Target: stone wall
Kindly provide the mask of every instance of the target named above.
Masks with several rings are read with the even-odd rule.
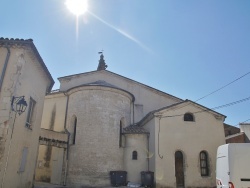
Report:
[[[75,91],[69,92],[69,100],[67,122],[67,128],[73,137],[75,134],[75,144],[71,144],[69,150],[69,163],[67,183],[70,185],[83,185],[96,187],[101,186],[110,185],[109,171],[124,170],[123,161],[123,148],[119,147],[120,127],[120,122],[123,118],[125,126],[130,124],[131,105],[132,99],[124,92],[120,90],[103,87],[96,87],[79,88]],[[76,128],[76,133],[74,130],[75,120],[73,122],[71,118],[77,119]]]

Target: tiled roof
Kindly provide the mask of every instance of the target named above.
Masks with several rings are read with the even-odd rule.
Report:
[[[98,81],[90,83],[85,84],[88,85],[99,85],[103,86],[112,87],[120,89],[120,88],[117,87],[104,81],[105,80],[98,80]]]
[[[123,129],[122,133],[125,134],[149,134],[149,132],[142,127],[137,125],[130,125],[130,126],[123,128]]]

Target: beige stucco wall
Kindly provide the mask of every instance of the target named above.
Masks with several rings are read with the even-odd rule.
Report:
[[[52,181],[51,180],[51,169],[50,160],[51,156],[49,156],[49,161],[47,160],[48,158],[46,156],[51,152],[49,146],[43,145],[39,145],[39,149],[38,153],[39,153],[37,160],[37,165],[35,175],[35,181],[48,182]]]
[[[47,95],[45,98],[44,106],[43,115],[41,126],[41,128],[53,130],[59,132],[65,132],[64,126],[66,109],[67,97],[62,93],[54,93]]]
[[[179,105],[177,107],[158,113],[159,116],[173,116],[175,117],[161,117],[163,118],[154,117],[155,123],[153,126],[155,127],[155,169],[155,178],[157,187],[176,187],[175,168],[175,151],[182,151],[184,158],[184,171],[185,187],[215,187],[215,178],[216,152],[219,145],[225,144],[223,125],[224,118],[223,116],[219,117],[209,112],[197,113],[194,114],[195,120],[194,122],[183,121],[183,116],[176,116],[174,115],[184,114],[187,112],[195,112],[205,110],[195,105],[184,103],[183,107]],[[207,152],[209,157],[209,170],[210,172],[208,177],[201,177],[199,158],[199,153],[203,150]],[[159,135],[159,143],[158,140],[158,133]],[[158,130],[160,125],[160,131]]]
[[[32,49],[28,46],[18,47],[20,46],[13,46],[9,48],[11,52],[3,84],[2,90],[0,94],[0,128],[1,132],[0,141],[1,148],[0,155],[0,183],[3,188],[17,187],[24,188],[28,188],[32,186],[37,154],[38,142],[44,99],[47,89],[51,83],[44,70],[34,55]],[[30,97],[31,97],[36,101],[35,112],[34,110],[32,125],[32,130],[25,126],[28,110],[27,110],[22,114],[15,117],[14,113],[10,109],[12,96],[25,96],[25,99],[29,105]],[[28,154],[24,172],[19,172],[19,168],[21,163],[22,153],[24,147],[28,147]],[[3,67],[6,55],[6,49],[0,46],[0,67]],[[11,133],[14,126],[12,138],[11,137]]]
[[[62,169],[63,169],[63,164],[65,153],[65,149],[63,148],[40,145],[39,148],[39,154],[37,160],[37,166],[35,176],[35,180],[39,182],[49,182],[53,184],[60,184],[63,182],[64,176]]]
[[[120,90],[97,86],[91,87],[80,87],[68,92],[69,98],[68,107],[67,128],[73,136],[74,132],[72,117],[77,117],[76,136],[76,141],[75,145],[70,145],[69,154],[68,177],[66,182],[70,185],[84,185],[96,187],[110,184],[109,172],[113,170],[123,170],[123,148],[119,147],[120,124],[120,120],[124,118],[124,125],[126,126],[130,124],[130,120],[132,97],[125,92]]]
[[[155,149],[156,145],[155,138],[157,138],[159,137],[156,137],[155,128],[155,119],[151,119],[151,120],[147,122],[144,126],[144,128],[150,132],[149,137],[149,147],[148,151],[149,163],[149,171],[155,172],[153,171],[155,171],[155,167],[156,147]]]
[[[147,135],[145,134],[127,134],[126,137],[126,142],[124,150],[124,168],[126,172],[127,170],[127,181],[135,183],[140,183],[141,181],[141,174],[139,174],[143,171],[147,171],[148,169],[148,144]],[[137,160],[132,160],[132,155],[133,151],[137,151],[138,157],[137,155]]]
[[[117,87],[122,89],[131,93],[135,96],[135,123],[142,119],[145,115],[151,111],[173,104],[180,101],[180,100],[167,94],[152,88],[131,80],[123,77],[111,72],[103,70],[104,71],[96,71],[88,73],[75,75],[70,77],[59,78],[60,84],[60,91],[65,91],[73,87],[94,82],[102,80]]]
[[[242,133],[243,131],[248,139],[249,141],[250,139],[250,123],[240,123],[240,129]]]

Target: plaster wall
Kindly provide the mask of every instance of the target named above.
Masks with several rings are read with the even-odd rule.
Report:
[[[110,185],[110,181],[109,172],[115,170],[124,170],[123,161],[123,148],[119,147],[120,125],[120,120],[124,118],[124,125],[126,126],[130,124],[131,104],[131,99],[125,92],[114,89],[103,87],[82,87],[68,93],[69,95],[68,113],[67,120],[67,128],[70,132],[72,137],[74,134],[74,121],[71,120],[77,117],[76,133],[75,138],[75,144],[70,145],[69,154],[69,161],[67,182],[69,185],[90,186],[94,187]]]
[[[43,115],[41,126],[41,128],[53,130],[59,132],[65,132],[64,127],[65,117],[66,109],[67,97],[62,93],[54,93],[47,95],[45,98],[44,106]]]
[[[143,171],[147,171],[148,169],[148,149],[147,142],[148,144],[147,135],[145,134],[127,134],[126,137],[126,145],[124,149],[124,168],[126,172],[127,170],[127,181],[137,183],[141,183],[141,172]],[[133,151],[137,151],[137,160],[132,160],[132,155]]]
[[[28,188],[32,186],[37,156],[38,142],[44,99],[47,89],[51,83],[44,70],[34,55],[32,49],[25,47],[14,46],[10,48],[11,52],[3,83],[2,90],[0,94],[0,130],[1,135],[0,142],[0,181],[2,188],[18,187],[21,188]],[[30,129],[25,126],[28,110],[26,110],[23,114],[15,116],[14,112],[10,110],[12,96],[25,96],[28,106],[31,96],[36,102],[32,120],[32,129]],[[23,172],[19,171],[24,148],[27,148],[27,154],[25,168]],[[0,63],[2,68],[4,62],[2,57],[6,57],[6,55],[1,55],[6,53],[6,49],[0,46],[0,55],[1,53]],[[12,129],[14,131],[11,138]]]
[[[51,180],[51,173],[50,160],[50,156],[48,159],[49,147],[45,145],[39,145],[39,149],[38,153],[39,153],[37,160],[37,164],[35,176],[35,181],[42,182],[50,182]]]
[[[104,71],[96,71],[88,73],[75,75],[68,77],[63,78],[59,78],[60,84],[60,91],[65,91],[73,87],[79,86],[85,84],[91,83],[100,80],[106,81],[106,82],[131,93],[135,96],[135,123],[142,119],[145,115],[151,111],[176,103],[181,101],[181,100],[172,96],[152,88],[116,74],[108,71],[102,70]]]
[[[155,149],[156,145],[155,138],[158,138],[156,137],[155,128],[155,123],[156,119],[153,118],[144,125],[144,128],[150,132],[149,139],[149,145],[148,143],[149,147],[148,153],[149,161],[149,171],[155,172],[155,167],[156,147]]]
[[[39,155],[37,161],[37,165],[35,177],[35,180],[39,182],[48,182],[54,184],[59,184],[62,182],[63,178],[62,170],[63,166],[64,154],[64,148],[53,147],[49,146],[41,145],[39,147]]]
[[[184,158],[184,175],[185,187],[215,187],[216,152],[219,145],[225,144],[223,125],[224,117],[217,116],[209,112],[196,113],[195,112],[203,110],[192,104],[180,106],[171,109],[157,114],[163,116],[172,116],[174,117],[156,118],[155,130],[156,152],[157,153],[156,158],[155,175],[157,187],[176,187],[175,166],[175,151],[182,151]],[[209,163],[209,176],[201,176],[199,155],[201,151],[205,151],[208,153]],[[190,112],[194,114],[195,121],[192,122],[184,121],[183,116],[174,116],[176,115],[185,114],[186,112]]]
[[[248,138],[245,140],[249,141],[250,139],[250,124],[248,123],[240,123],[240,126],[241,132],[244,132],[246,137]]]

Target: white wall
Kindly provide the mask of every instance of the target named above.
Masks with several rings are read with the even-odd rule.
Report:
[[[147,142],[148,144],[147,135],[145,134],[127,134],[126,137],[126,142],[124,150],[124,168],[126,172],[127,170],[127,181],[135,183],[140,183],[141,181],[141,172],[143,171],[147,171],[148,169],[148,147]],[[137,160],[132,160],[132,155],[133,151],[136,151],[138,156],[137,155]]]
[[[41,121],[45,95],[47,89],[51,83],[44,70],[34,54],[32,49],[27,46],[19,47],[21,46],[15,46],[15,48],[10,48],[11,52],[8,65],[7,67],[0,98],[0,122],[6,122],[3,127],[7,130],[3,138],[5,144],[2,157],[0,157],[0,182],[3,188],[18,187],[28,188],[32,186],[36,162]],[[14,112],[10,110],[12,96],[25,96],[28,106],[31,96],[36,102],[35,109],[33,114],[32,123],[32,129],[28,129],[25,125],[28,112],[28,108],[23,114],[15,116]],[[27,148],[27,153],[25,169],[23,172],[18,171],[21,163],[23,148]],[[0,47],[0,51],[6,51],[5,48]],[[13,129],[13,134],[11,139],[11,133]],[[3,63],[1,58],[1,64]]]
[[[155,157],[156,163],[154,173],[155,171],[155,178],[157,187],[176,187],[175,166],[175,151],[182,151],[184,158],[184,169],[185,187],[215,187],[215,173],[216,155],[217,147],[225,143],[223,125],[224,117],[215,116],[215,115],[209,112],[198,113],[194,113],[195,121],[191,122],[184,121],[183,116],[175,116],[176,115],[184,114],[187,112],[195,112],[203,110],[195,105],[191,104],[187,105],[185,102],[183,106],[180,105],[158,113],[163,118],[155,117]],[[203,150],[207,152],[209,157],[209,176],[205,177],[201,177],[199,158],[199,153]],[[165,116],[173,116],[175,117],[164,117]]]

